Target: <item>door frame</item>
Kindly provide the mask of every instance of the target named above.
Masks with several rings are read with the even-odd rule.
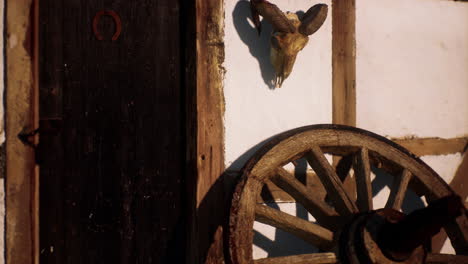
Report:
[[[6,214],[5,237],[5,255],[6,263],[29,264],[37,264],[39,255],[38,202],[38,168],[35,163],[34,148],[38,141],[38,136],[27,137],[31,145],[23,143],[18,137],[21,133],[26,134],[38,127],[38,108],[37,63],[38,45],[37,23],[38,13],[38,0],[5,0],[4,7],[5,23],[4,27],[5,59],[6,74],[5,79],[5,103],[6,160],[5,201]]]

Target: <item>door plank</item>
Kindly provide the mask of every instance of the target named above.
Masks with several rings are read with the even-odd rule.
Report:
[[[179,2],[166,0],[118,1],[60,1],[44,0],[40,2],[41,14],[41,33],[40,48],[43,53],[40,63],[41,71],[41,119],[52,117],[62,119],[60,133],[40,135],[45,159],[41,167],[41,263],[167,263],[184,259],[185,232],[183,192],[185,188],[183,175],[184,157],[182,123],[181,55]],[[102,17],[98,27],[104,38],[101,42],[95,36],[92,29],[93,18],[100,10],[113,10],[122,20],[122,32],[116,41],[110,39],[116,27],[109,16]]]

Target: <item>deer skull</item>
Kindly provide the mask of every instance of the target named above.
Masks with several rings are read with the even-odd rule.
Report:
[[[316,32],[323,24],[327,16],[328,8],[327,4],[318,4],[311,7],[304,15],[301,19],[294,13],[283,13],[276,5],[272,4],[265,0],[251,0],[251,11],[254,24],[260,34],[261,30],[260,15],[273,25],[274,30],[271,36],[271,40],[270,59],[276,72],[275,83],[275,87],[280,88],[285,79],[289,76],[293,68],[298,52],[302,50],[308,42],[308,36]]]

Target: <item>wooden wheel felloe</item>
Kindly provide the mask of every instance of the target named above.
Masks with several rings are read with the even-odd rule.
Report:
[[[381,233],[381,229],[388,229],[386,225],[380,224],[383,218],[385,223],[410,218],[399,212],[406,192],[410,190],[430,202],[447,196],[453,196],[454,193],[441,177],[419,159],[401,147],[382,137],[364,130],[338,125],[316,125],[295,129],[281,134],[272,139],[254,155],[244,168],[243,173],[234,193],[230,216],[229,246],[231,262],[235,264],[256,264],[353,263],[467,263],[468,245],[468,222],[465,213],[457,213],[458,217],[444,221],[443,226],[449,237],[457,255],[434,254],[427,251],[426,247],[419,246],[397,261],[388,255],[375,238],[373,232]],[[275,227],[295,235],[318,248],[321,253],[252,260],[253,222],[258,221]],[[268,181],[272,182],[290,195],[308,211],[316,219],[316,223],[304,220],[256,202],[264,185]],[[379,168],[394,176],[389,197],[384,209],[375,210],[372,198],[371,175],[371,167]],[[304,157],[326,190],[326,197],[307,187],[285,168],[286,165]],[[327,160],[326,153],[350,162],[345,172],[339,171]],[[351,173],[351,167],[354,174],[356,193],[346,188],[343,183],[344,178]],[[465,208],[461,204],[459,210],[465,212]],[[357,255],[366,255],[365,260]]]

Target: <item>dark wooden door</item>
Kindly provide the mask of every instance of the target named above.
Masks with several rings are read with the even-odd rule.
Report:
[[[185,256],[185,235],[186,213],[183,193],[184,185],[184,141],[182,77],[181,11],[178,1],[168,0],[40,0],[40,120],[40,258],[41,264],[94,263],[181,263]],[[97,32],[103,37],[100,41],[93,31],[93,18],[102,10],[115,12],[114,18],[107,11],[96,23]],[[115,41],[111,39],[121,26],[121,33]]]

